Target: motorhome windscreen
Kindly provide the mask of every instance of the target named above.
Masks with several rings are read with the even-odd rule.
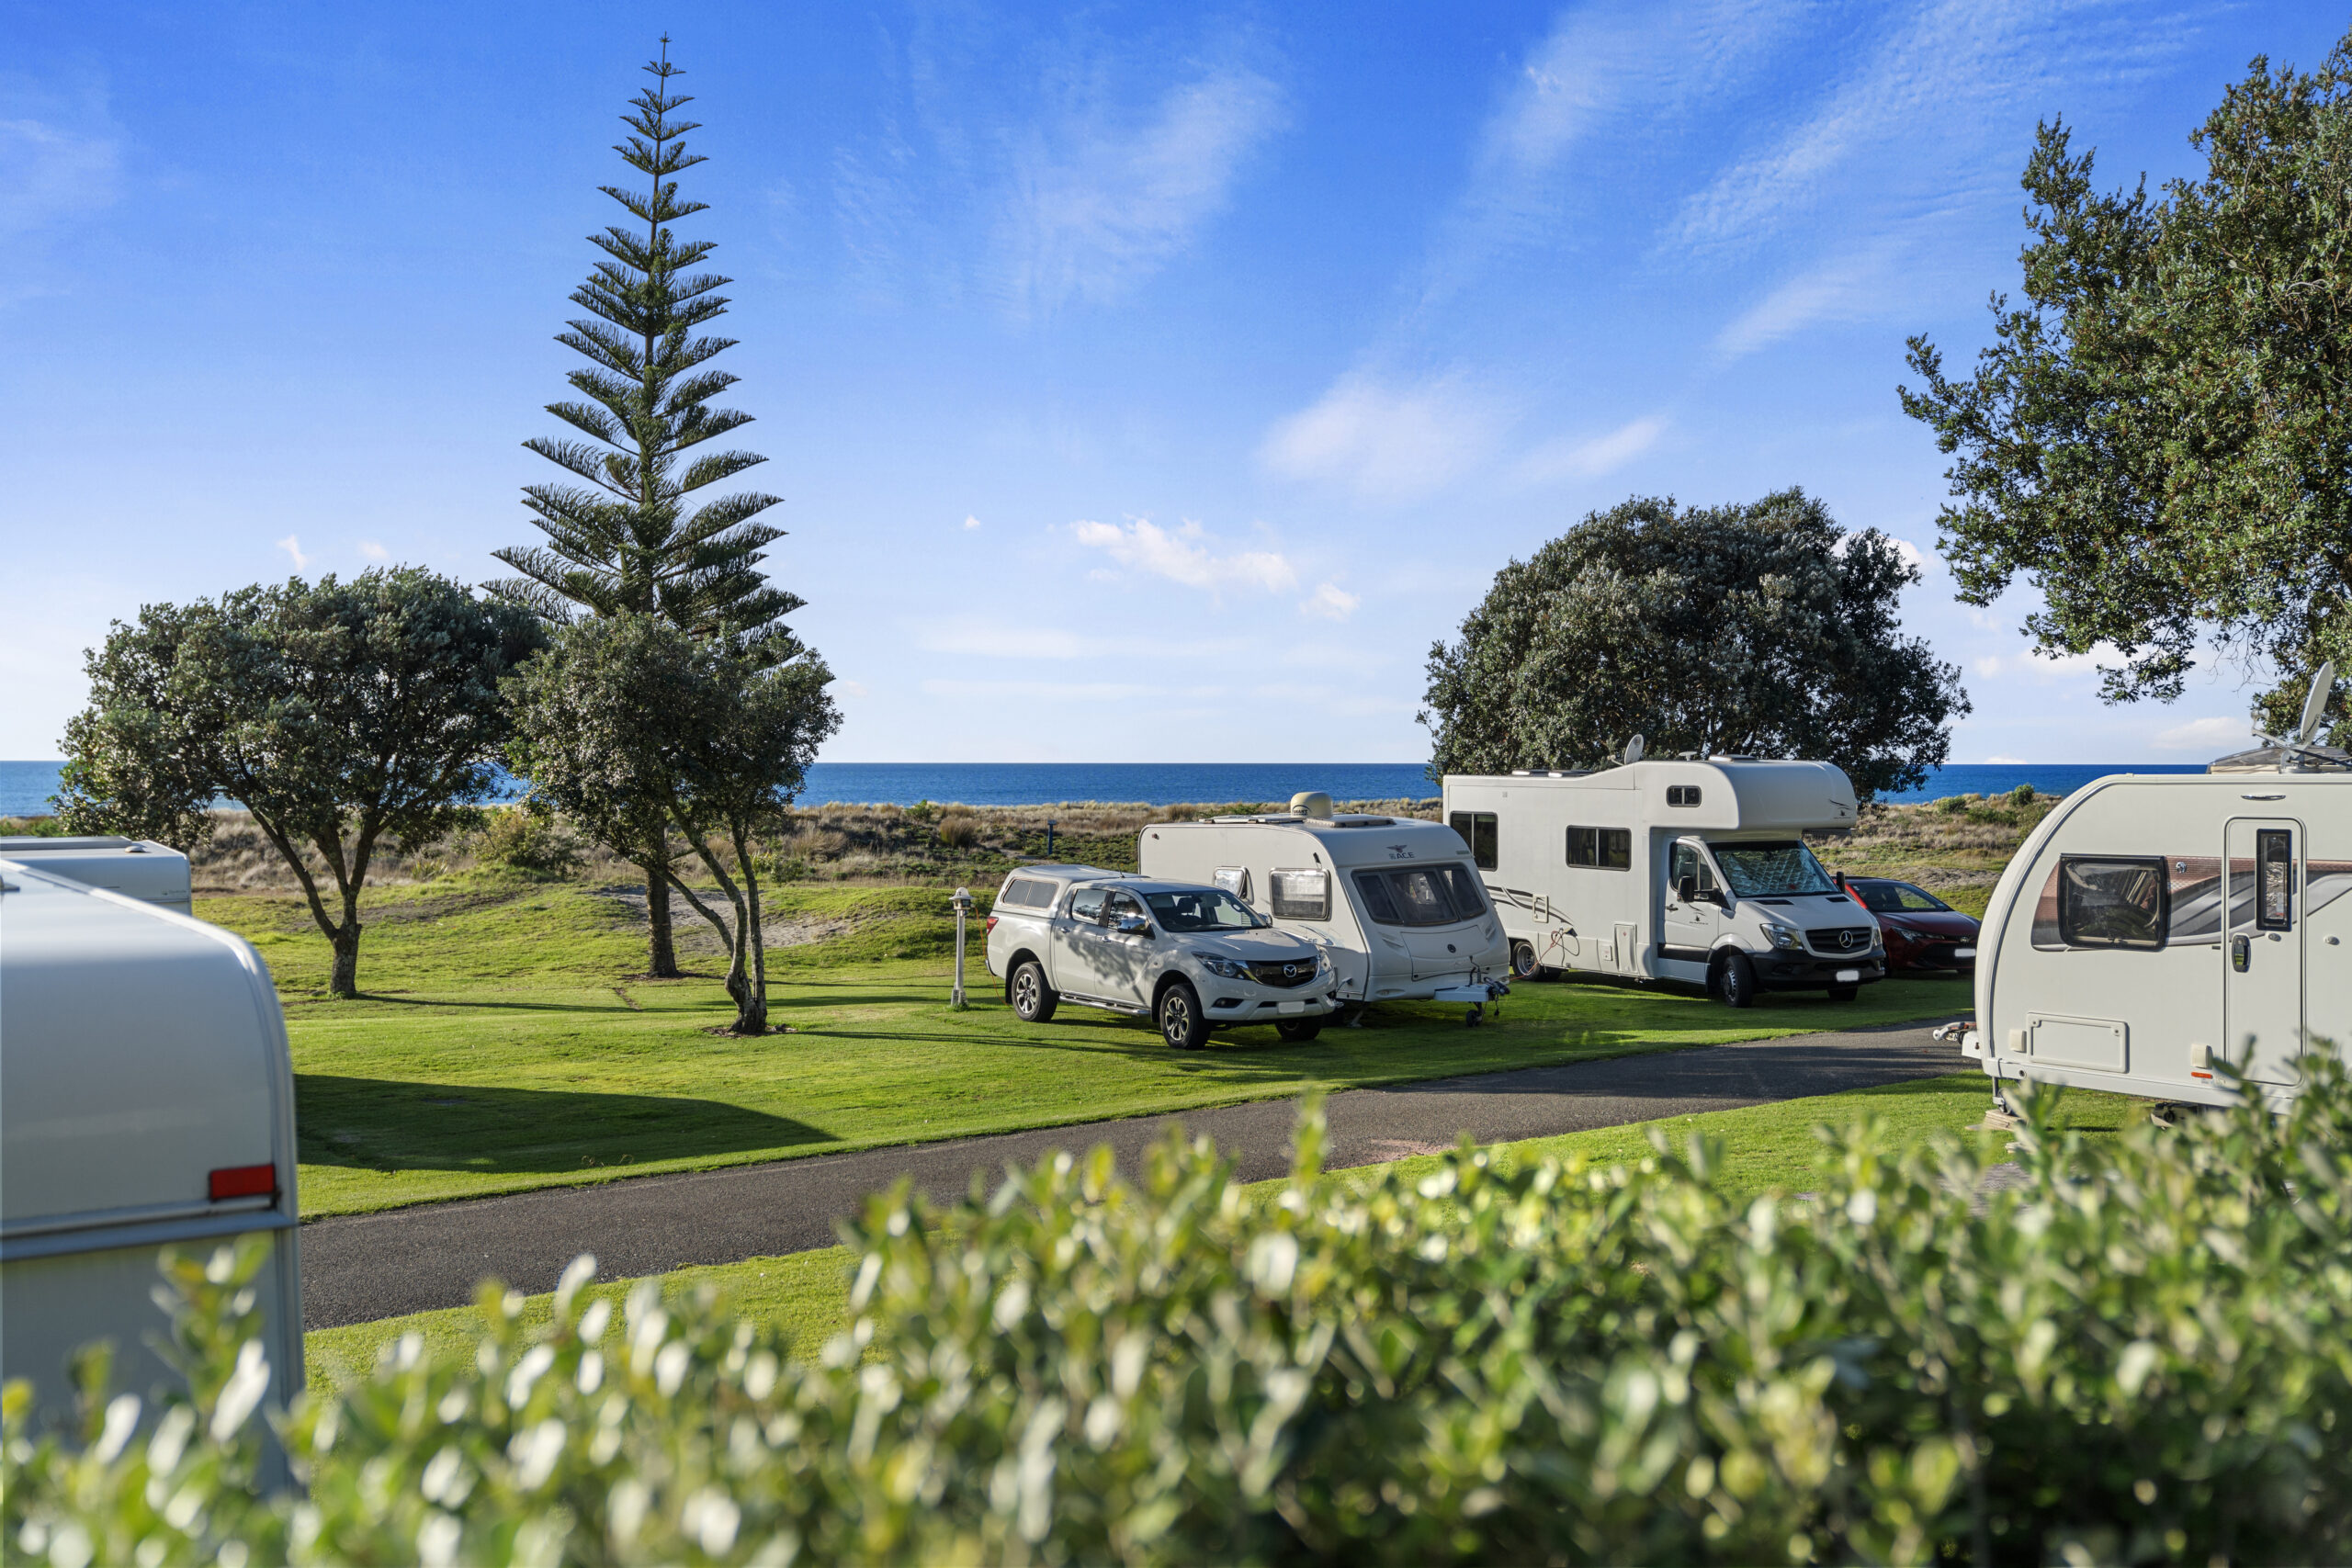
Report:
[[[1148,893],[1143,897],[1152,914],[1164,928],[1172,932],[1193,932],[1257,929],[1270,923],[1228,893],[1219,889],[1204,888],[1194,890]]]
[[[1731,843],[1711,841],[1708,847],[1731,890],[1739,897],[1749,897],[1834,892],[1834,884],[1807,847],[1800,841],[1744,842]]]
[[[1458,864],[1356,872],[1353,878],[1368,916],[1377,924],[1410,926],[1436,926],[1477,919],[1488,911],[1477,877],[1467,868]]]

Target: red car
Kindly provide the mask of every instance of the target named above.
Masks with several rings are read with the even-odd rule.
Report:
[[[1888,971],[1973,971],[1980,922],[1916,886],[1885,878],[1838,877],[1849,893],[1874,915],[1883,935]]]

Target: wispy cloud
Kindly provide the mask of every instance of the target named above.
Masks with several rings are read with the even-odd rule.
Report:
[[[914,644],[923,651],[966,655],[981,654],[1002,658],[1046,660],[1069,660],[1083,657],[1089,649],[1085,639],[1068,628],[1047,626],[1026,626],[999,617],[967,615],[928,620],[915,629]]]
[[[1183,250],[1204,222],[1223,209],[1243,161],[1282,121],[1282,94],[1272,80],[1251,69],[1224,65],[1166,90],[1140,115],[1125,104],[1089,101],[1031,127],[1015,144],[1008,202],[996,236],[1002,287],[1016,313],[1046,313],[1075,299],[1100,303],[1122,297]]]
[[[1341,621],[1348,619],[1361,604],[1360,597],[1327,581],[1318,585],[1315,592],[1300,604],[1301,614],[1311,618]]]
[[[104,92],[93,84],[66,91],[14,74],[0,74],[0,164],[9,174],[0,184],[0,234],[17,235],[34,231],[110,206],[119,196],[123,136],[109,112]]]
[[[2161,730],[2153,739],[2154,747],[2163,750],[2209,752],[2234,748],[2242,749],[2252,745],[2251,725],[2247,719],[2209,716]]]
[[[1243,550],[1219,555],[1200,523],[1188,520],[1173,529],[1165,529],[1147,519],[1132,519],[1125,525],[1083,520],[1069,525],[1072,537],[1082,547],[1102,550],[1122,567],[1193,588],[1214,591],[1238,586],[1281,592],[1296,586],[1296,572],[1291,562],[1278,551]]]
[[[361,556],[372,561],[380,562],[388,562],[391,555],[385,546],[378,541],[360,541],[357,547]]]
[[[1602,434],[1580,437],[1562,436],[1539,446],[1526,455],[1516,467],[1516,475],[1523,484],[1541,484],[1602,477],[1622,468],[1653,448],[1668,427],[1668,420],[1660,414],[1636,419]]]
[[[1259,460],[1272,471],[1285,478],[1330,483],[1374,504],[1402,504],[1434,493],[1490,457],[1510,417],[1498,402],[1452,377],[1401,387],[1353,374],[1336,382],[1316,403],[1277,423],[1261,445]]]
[[[307,570],[312,563],[313,558],[306,554],[300,547],[298,536],[290,534],[285,537],[275,542],[277,547],[288,553],[296,570]]]

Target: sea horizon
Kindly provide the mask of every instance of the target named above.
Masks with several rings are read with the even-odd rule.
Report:
[[[1157,806],[1287,801],[1294,793],[1321,789],[1339,800],[1428,800],[1440,793],[1423,763],[889,763],[820,762],[812,766],[797,805],[956,803],[971,806],[1035,806],[1096,802]],[[1880,796],[1890,803],[1906,803],[1967,794],[2000,795],[2030,783],[2040,793],[2063,795],[2109,773],[2199,773],[2204,763],[1952,763],[1932,770],[1921,786]],[[62,761],[0,759],[0,818],[50,815]]]

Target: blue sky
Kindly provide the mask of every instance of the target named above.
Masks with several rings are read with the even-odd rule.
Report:
[[[47,757],[84,694],[79,657],[116,616],[286,574],[417,561],[469,581],[498,574],[489,550],[535,537],[517,502],[572,357],[553,342],[611,206],[616,117],[666,26],[709,160],[685,177],[735,307],[724,321],[761,486],[786,497],[771,571],[810,602],[795,625],[836,670],[847,724],[826,755],[840,761],[1416,761],[1423,662],[1508,560],[1630,493],[1718,503],[1797,483],[1920,549],[1930,573],[1904,603],[1905,625],[1962,667],[1976,710],[1956,731],[1954,761],[2202,761],[2245,735],[2243,672],[2211,669],[2175,705],[2104,706],[2090,669],[2026,658],[2019,597],[1986,612],[1958,605],[1932,552],[1942,460],[1894,403],[1905,334],[1927,330],[1962,364],[1984,339],[1988,293],[2015,287],[2021,168],[2037,118],[2063,112],[2111,184],[2197,171],[2187,136],[2255,54],[2311,66],[2352,20],[2344,5],[1668,4],[990,6],[0,6],[0,306],[14,349],[0,392],[10,452],[0,664],[0,757]]]

